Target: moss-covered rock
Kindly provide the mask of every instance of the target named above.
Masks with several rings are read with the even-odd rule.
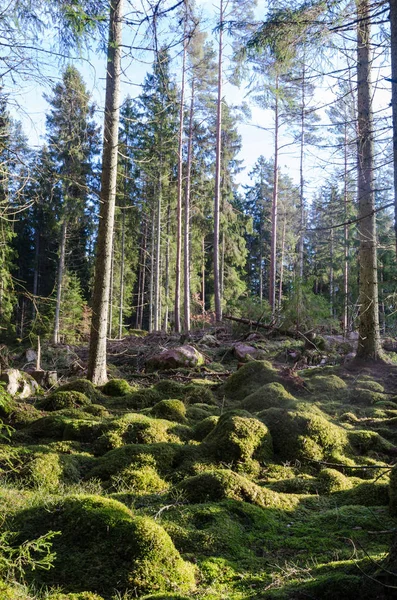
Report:
[[[163,379],[157,383],[153,388],[158,392],[162,399],[183,399],[186,392],[186,386],[176,381],[168,379]]]
[[[219,420],[219,417],[215,416],[208,416],[198,423],[194,428],[194,432],[193,436],[196,441],[201,441],[213,431]]]
[[[105,401],[105,406],[127,409],[140,410],[153,406],[158,402],[162,400],[162,395],[154,387],[150,387],[146,388],[142,388],[125,396],[119,397],[110,397]]]
[[[102,387],[102,391],[105,395],[115,397],[120,397],[125,396],[129,394],[133,391],[135,391],[126,380],[122,379],[118,379],[114,378],[116,379],[111,379]]]
[[[55,413],[49,416],[41,418],[33,422],[23,429],[22,433],[31,438],[46,440],[50,439],[55,440],[71,440],[91,443],[102,434],[106,426],[96,418],[87,416],[78,419],[72,416]]]
[[[350,402],[361,405],[370,406],[380,402],[382,403],[390,400],[389,396],[376,391],[371,390],[367,388],[357,387],[350,391],[349,396]]]
[[[167,399],[159,402],[152,407],[151,414],[156,417],[173,421],[180,423],[187,423],[186,414],[186,408],[183,402],[177,399]]]
[[[67,408],[83,408],[91,404],[91,400],[84,394],[77,391],[72,390],[68,391],[57,391],[42,399],[37,403],[37,407],[43,410],[50,411],[55,411]]]
[[[85,592],[65,594],[60,592],[60,593],[57,592],[46,596],[46,600],[103,600],[102,596],[91,592]]]
[[[334,374],[328,374],[326,375],[316,375],[308,379],[307,384],[309,389],[313,394],[316,399],[322,400],[325,396],[333,399],[337,398],[342,400],[345,396],[347,400],[347,393],[348,387],[345,381],[336,375]]]
[[[380,383],[368,378],[364,377],[360,377],[356,382],[356,387],[363,389],[366,389],[375,392],[382,393],[385,391],[384,388]]]
[[[216,399],[214,394],[208,386],[195,384],[192,383],[185,387],[185,392],[184,399],[186,403],[191,405],[198,404],[216,405]]]
[[[258,412],[272,407],[285,408],[293,407],[296,403],[294,397],[285,389],[283,385],[277,382],[266,384],[245,398],[241,404],[241,407],[251,412]]]
[[[168,475],[172,469],[175,457],[178,452],[178,446],[170,443],[157,443],[155,444],[136,444],[126,445],[108,452],[103,456],[98,458],[95,466],[87,473],[87,479],[94,478],[98,478],[104,481],[110,481],[112,477],[131,465],[137,469],[145,468],[148,464],[148,459],[151,465],[155,466],[157,472],[161,475]]]
[[[101,393],[95,386],[92,382],[86,379],[76,379],[60,386],[56,390],[57,392],[66,391],[74,391],[82,393],[90,399],[93,404],[101,397]]]
[[[370,507],[373,506],[387,506],[389,502],[388,484],[379,481],[375,482],[360,482],[356,478],[356,484],[352,486],[350,490],[343,491],[336,497],[339,504],[353,505]]]
[[[362,430],[360,431],[352,431],[348,432],[349,442],[358,453],[363,454],[367,454],[373,452],[387,454],[395,454],[396,448],[392,443],[385,439],[377,432],[369,430]]]
[[[130,492],[136,495],[158,493],[166,491],[170,486],[157,472],[155,466],[155,461],[148,456],[148,460],[146,465],[138,468],[132,464],[119,472],[111,478],[111,488],[118,492]]]
[[[326,468],[321,470],[318,476],[318,492],[326,494],[333,494],[333,493],[352,488],[353,484],[351,480],[342,473],[334,469],[330,468]]]
[[[23,428],[43,416],[44,412],[38,410],[36,407],[29,403],[25,402],[15,402],[9,415],[7,420],[10,425],[17,429]]]
[[[84,411],[86,414],[90,414],[94,416],[102,418],[106,418],[110,417],[110,413],[109,412],[103,405],[94,403],[85,407],[84,406]]]
[[[233,401],[241,401],[248,396],[267,383],[271,383],[277,381],[278,377],[277,372],[268,361],[250,361],[230,376],[221,387],[219,390],[220,394]]]
[[[95,441],[94,450],[97,455],[101,455],[113,449],[118,448],[126,444],[150,444],[166,442],[176,443],[180,443],[191,438],[192,433],[189,427],[182,425],[177,425],[173,422],[163,419],[155,419],[148,416],[136,413],[129,413],[119,418],[113,420],[104,425],[105,430],[99,438]]]
[[[21,511],[16,517],[14,523],[19,543],[36,538],[50,531],[61,532],[53,540],[53,550],[56,554],[53,568],[46,570],[37,569],[26,574],[27,579],[37,585],[59,585],[67,592],[79,592],[83,589],[109,597],[116,588],[121,592],[131,589],[140,594],[158,591],[171,591],[178,589],[182,592],[194,588],[194,567],[182,560],[168,535],[160,525],[147,517],[136,517],[122,503],[97,496],[74,496]]]
[[[262,507],[282,508],[290,508],[297,503],[296,499],[287,497],[267,489],[260,487],[245,477],[230,470],[224,469],[216,469],[218,470],[209,471],[196,476],[187,478],[177,485],[177,489],[182,491],[187,500],[192,503],[200,503],[221,501],[225,499],[233,499],[255,504]]]
[[[298,459],[322,460],[328,457],[334,457],[342,453],[349,448],[347,433],[344,429],[336,425],[328,418],[320,412],[298,411],[289,411],[282,409],[272,408],[262,412],[260,416],[264,423],[268,426],[273,439],[274,451],[281,460],[292,461]]]
[[[211,456],[217,461],[221,461],[227,464],[231,464],[245,468],[255,468],[253,461],[263,462],[272,458],[273,450],[271,436],[267,427],[258,419],[241,416],[234,411],[230,411],[221,416],[215,427],[207,436],[203,442]]]

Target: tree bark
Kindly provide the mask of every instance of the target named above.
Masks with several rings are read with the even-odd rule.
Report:
[[[191,183],[192,156],[193,142],[193,127],[194,109],[195,87],[195,81],[193,77],[191,88],[191,98],[189,116],[189,126],[188,143],[187,162],[184,215],[184,330],[187,334],[190,330],[191,322],[190,305],[190,220],[190,205]]]
[[[123,324],[123,316],[124,294],[124,282],[125,260],[125,201],[124,203],[124,207],[122,207],[122,220],[121,243],[121,252],[120,275],[120,287],[119,310],[119,330],[118,334],[119,340],[122,336]]]
[[[301,280],[303,279],[304,261],[304,241],[305,219],[304,187],[304,154],[305,132],[305,84],[306,82],[305,77],[306,73],[305,64],[303,64],[302,79],[302,85],[301,89],[302,93],[301,98],[302,103],[301,118],[301,132],[300,155],[300,224],[299,247],[299,276]]]
[[[360,314],[357,358],[377,360],[381,354],[378,303],[376,220],[375,214],[373,130],[372,101],[370,37],[370,7],[369,0],[357,0],[357,72],[358,156],[358,232],[360,245],[359,250],[359,296]]]
[[[55,313],[54,329],[53,338],[53,343],[57,345],[60,341],[59,337],[60,319],[60,312],[62,297],[62,287],[65,263],[66,240],[67,234],[67,223],[65,218],[62,224],[61,235],[60,250],[58,266],[57,287],[57,291]]]
[[[281,253],[280,262],[280,277],[279,282],[278,305],[278,310],[282,309],[281,308],[283,291],[283,286],[284,264],[285,248],[286,226],[286,217],[284,213],[282,236]]]
[[[118,142],[121,65],[122,19],[123,0],[113,0],[110,7],[109,34],[107,53],[106,97],[105,102],[104,131],[104,139],[102,161],[100,208],[93,299],[93,311],[88,366],[88,378],[96,385],[104,384],[107,380],[106,361],[106,334],[109,300],[110,275],[117,176]]]
[[[185,0],[184,5],[185,14],[184,15],[183,53],[181,86],[180,101],[179,125],[178,140],[178,163],[177,186],[177,225],[176,240],[175,295],[174,317],[175,323],[175,331],[180,333],[181,327],[180,305],[181,303],[181,265],[182,243],[182,191],[183,169],[183,138],[184,116],[185,77],[187,45],[187,4]]]
[[[393,150],[394,172],[394,190],[395,212],[394,222],[396,255],[397,257],[397,0],[390,0],[389,4],[390,10],[390,24],[391,46],[391,74],[392,84],[391,88],[392,94],[392,108],[393,130]]]
[[[344,290],[344,301],[343,324],[344,337],[347,338],[349,329],[348,322],[348,295],[349,291],[348,287],[349,273],[349,230],[347,222],[348,218],[348,167],[347,144],[347,122],[344,128],[344,214],[345,218],[344,233],[344,284],[343,282]]]
[[[219,40],[218,71],[217,117],[216,122],[216,160],[215,183],[214,221],[214,239],[213,243],[214,259],[214,288],[215,310],[215,317],[217,322],[221,322],[222,318],[222,310],[220,290],[219,263],[219,237],[220,215],[221,175],[221,138],[222,116],[222,72],[223,50],[223,0],[220,0]]]
[[[160,171],[158,185],[158,195],[156,215],[156,239],[155,262],[154,292],[154,330],[158,331],[160,327],[160,289],[161,285],[160,276],[161,244],[161,221],[162,199],[162,162],[160,158]]]
[[[269,289],[269,301],[272,312],[274,314],[276,306],[275,297],[276,299],[276,272],[277,250],[277,230],[278,208],[278,183],[279,179],[278,166],[279,125],[279,114],[278,87],[279,79],[277,74],[276,76],[275,87],[275,110],[274,115],[275,119],[274,142],[274,162],[273,185],[271,227],[271,245],[270,266]]]

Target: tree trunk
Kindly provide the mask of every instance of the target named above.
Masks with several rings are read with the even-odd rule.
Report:
[[[165,308],[163,324],[163,329],[166,333],[168,329],[169,313],[169,291],[170,285],[169,281],[170,279],[169,275],[170,267],[170,229],[171,213],[171,209],[170,200],[168,201],[167,214],[166,241],[166,246],[165,269]]]
[[[189,117],[189,128],[188,143],[187,162],[184,215],[184,332],[189,333],[191,324],[190,293],[190,205],[191,183],[192,154],[193,140],[193,127],[194,109],[195,87],[195,81],[193,77],[191,89],[191,97]]]
[[[348,287],[349,271],[349,230],[347,222],[348,218],[348,168],[347,145],[347,122],[344,128],[344,214],[345,218],[344,233],[344,280],[343,284],[344,288],[344,300],[343,323],[343,327],[344,337],[347,338],[349,330],[348,319],[349,316],[348,311],[348,295],[349,291]]]
[[[65,218],[62,224],[61,235],[60,249],[58,266],[57,287],[57,291],[55,313],[55,317],[53,339],[53,344],[58,344],[60,341],[59,337],[60,317],[60,312],[62,296],[62,287],[65,263],[66,238],[67,236],[67,223]]]
[[[178,163],[177,186],[177,224],[176,241],[175,294],[174,319],[175,323],[175,331],[180,333],[181,327],[180,307],[181,301],[180,297],[181,293],[181,258],[182,236],[182,191],[183,169],[183,137],[184,115],[185,79],[186,58],[187,48],[187,6],[185,0],[184,5],[185,12],[184,17],[183,50],[182,72],[180,102],[179,124],[178,141]]]
[[[394,188],[395,214],[394,221],[395,237],[396,257],[397,255],[397,0],[390,0],[389,4],[390,10],[391,60],[391,73],[392,85],[391,89],[392,93],[392,107],[393,129],[393,149],[394,171]]]
[[[109,298],[108,324],[108,338],[112,338],[113,313],[113,305],[114,271],[114,247],[112,246],[110,274]]]
[[[215,183],[214,221],[214,240],[213,244],[214,256],[214,287],[215,309],[215,317],[217,322],[222,321],[222,310],[220,289],[219,264],[219,235],[220,215],[221,175],[221,138],[222,116],[222,71],[223,49],[223,0],[220,0],[219,40],[218,71],[218,84],[217,107],[216,134],[216,160]]]
[[[110,7],[109,34],[107,57],[106,93],[104,123],[104,140],[102,160],[100,207],[93,300],[93,310],[88,367],[88,378],[96,385],[104,384],[107,380],[106,363],[106,333],[108,312],[111,262],[114,218],[117,175],[118,144],[121,62],[122,16],[123,0],[113,0]]]
[[[119,330],[118,334],[119,340],[122,336],[123,324],[123,315],[124,293],[124,281],[125,259],[125,201],[124,203],[124,207],[122,207],[122,220],[121,243],[121,252],[120,275],[120,287],[119,310]]]
[[[277,74],[276,76],[275,87],[275,121],[274,156],[273,190],[272,200],[271,227],[271,245],[270,266],[269,289],[269,301],[272,312],[274,314],[276,306],[275,300],[276,294],[276,272],[277,250],[277,229],[278,207],[278,183],[279,179],[278,166],[279,125],[279,114],[278,87],[279,79]]]
[[[162,165],[160,160],[160,172],[158,186],[158,197],[156,215],[156,234],[155,267],[154,290],[154,330],[158,331],[160,327],[160,290],[161,286],[160,275],[161,245],[161,221],[162,199]]]
[[[301,280],[303,279],[304,257],[304,241],[305,219],[304,187],[304,153],[305,131],[305,82],[306,84],[305,76],[306,74],[305,65],[303,65],[302,78],[302,86],[301,90],[302,92],[301,99],[302,103],[301,118],[301,132],[300,155],[300,224],[299,247],[299,276]]]
[[[203,321],[202,326],[204,329],[205,311],[206,313],[205,302],[205,293],[206,289],[205,282],[205,236],[203,236],[202,241],[202,263],[201,284],[202,308],[202,313]]]
[[[149,332],[153,332],[153,321],[154,309],[153,305],[154,295],[154,261],[155,229],[155,225],[154,210],[153,208],[152,213],[151,243],[150,266],[150,272],[149,295]]]
[[[139,315],[138,328],[141,329],[143,328],[143,320],[145,301],[146,272],[147,252],[147,245],[148,227],[147,220],[145,220],[145,225],[144,230],[142,251],[143,261],[141,265],[142,274],[141,283],[141,293],[139,299],[139,307],[140,311]]]
[[[286,218],[284,214],[282,236],[281,254],[280,263],[280,277],[279,282],[278,305],[278,309],[280,312],[282,301],[283,285],[284,263],[285,247],[286,225]]]
[[[36,299],[38,295],[39,289],[39,279],[40,257],[40,232],[38,227],[36,227],[35,232],[35,255],[34,262],[33,285],[33,291],[32,296],[33,294],[32,311],[32,322],[35,318],[36,314]]]
[[[376,235],[376,222],[375,213],[373,134],[372,102],[370,39],[370,9],[369,0],[357,0],[357,69],[358,157],[358,230],[360,244],[359,251],[359,301],[360,309],[359,336],[357,352],[357,358],[376,360],[380,358],[381,353],[378,306],[377,256]]]

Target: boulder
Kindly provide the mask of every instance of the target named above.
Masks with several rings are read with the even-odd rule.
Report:
[[[243,342],[238,342],[234,347],[234,353],[239,362],[243,362],[250,359],[258,360],[262,359],[266,356],[266,352],[260,349],[254,347]]]
[[[0,378],[5,384],[5,389],[11,396],[23,399],[39,394],[40,389],[39,385],[32,376],[25,372],[23,372],[17,369],[7,369],[1,373]]]
[[[37,353],[34,349],[30,348],[28,348],[25,353],[26,361],[30,363],[32,362],[36,362],[37,360]]]
[[[204,345],[208,347],[218,347],[220,346],[220,342],[216,339],[216,337],[210,334],[205,334],[202,338],[199,343],[200,345]]]
[[[160,354],[154,356],[146,362],[147,369],[152,371],[157,370],[164,370],[200,366],[205,364],[205,357],[197,350],[192,346],[188,345],[184,345],[179,347],[173,348],[166,350]]]

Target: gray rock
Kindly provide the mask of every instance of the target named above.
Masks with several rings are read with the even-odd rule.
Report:
[[[147,370],[164,370],[200,366],[205,364],[205,357],[196,349],[192,346],[188,345],[178,347],[169,349],[164,351],[160,354],[154,356],[146,362],[146,366]]]
[[[7,369],[1,373],[0,380],[6,383],[5,390],[12,396],[20,399],[24,399],[35,395],[40,391],[40,387],[33,377],[27,373],[16,369]]]

